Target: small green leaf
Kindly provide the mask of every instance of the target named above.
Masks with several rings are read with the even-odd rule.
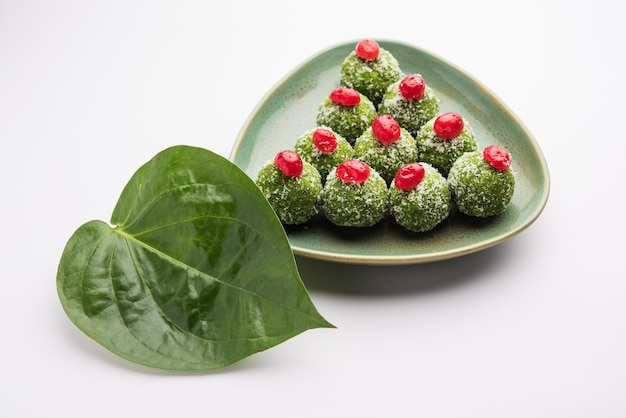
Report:
[[[308,329],[332,326],[316,310],[299,276],[292,252],[280,221],[252,180],[231,162],[205,149],[185,146],[175,146],[162,151],[135,173],[123,191],[111,218],[112,227],[101,221],[91,221],[81,226],[69,240],[62,255],[57,274],[57,290],[65,312],[78,328],[109,350],[130,361],[156,368],[178,370],[205,370],[223,367],[278,344]]]

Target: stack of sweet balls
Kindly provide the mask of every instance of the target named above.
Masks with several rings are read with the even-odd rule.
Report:
[[[511,166],[511,154],[498,146],[490,145],[479,151],[478,142],[467,120],[455,112],[440,113],[439,100],[420,74],[404,74],[393,55],[379,46],[375,40],[366,39],[359,42],[342,64],[338,85],[319,105],[316,117],[316,126],[296,138],[293,150],[282,150],[259,171],[256,182],[284,225],[304,224],[320,212],[335,225],[349,227],[369,227],[375,225],[388,214],[400,225],[410,231],[423,232],[432,230],[448,217],[454,203],[462,214],[477,217],[488,217],[500,214],[508,207],[514,193],[515,179]]]

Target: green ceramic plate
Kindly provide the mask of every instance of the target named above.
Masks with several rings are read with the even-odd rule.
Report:
[[[372,228],[347,228],[334,226],[321,215],[315,218],[305,226],[287,227],[286,231],[294,253],[302,256],[346,263],[379,265],[421,263],[446,259],[472,253],[500,243],[525,229],[537,219],[546,204],[550,186],[548,169],[540,148],[531,134],[510,110],[484,86],[455,66],[419,48],[394,41],[379,40],[379,45],[394,54],[405,73],[420,73],[441,101],[441,112],[455,111],[463,115],[472,126],[479,142],[479,148],[492,144],[503,146],[513,155],[513,169],[516,176],[516,190],[510,205],[503,214],[487,219],[472,218],[453,210],[449,218],[428,233],[412,233],[399,226],[388,217]],[[329,48],[307,60],[276,85],[260,102],[243,127],[231,152],[230,159],[254,179],[262,166],[271,160],[279,150],[292,149],[296,138],[306,131],[314,128],[318,105],[338,84],[341,62],[355,47],[357,40]]]

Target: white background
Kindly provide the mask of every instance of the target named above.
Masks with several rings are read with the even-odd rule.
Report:
[[[626,418],[626,280],[624,272],[624,142],[626,138],[624,49],[626,6],[620,0],[552,1],[315,1],[202,2],[198,1],[0,1],[0,266],[0,416],[5,417],[436,417],[581,417]],[[536,137],[550,167],[551,194],[544,212],[530,228],[504,243],[483,252],[443,262],[402,267],[358,267],[298,259],[301,274],[318,310],[338,328],[312,330],[218,372],[185,374],[162,372],[133,365],[109,353],[76,329],[63,312],[56,293],[56,269],[65,243],[77,227],[90,219],[108,220],[122,189],[135,170],[161,150],[175,144],[199,145],[227,157],[243,123],[266,92],[298,64],[332,45],[366,37],[397,40],[426,49],[466,70],[504,101]]]

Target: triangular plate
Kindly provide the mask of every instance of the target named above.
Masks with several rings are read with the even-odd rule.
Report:
[[[475,252],[495,245],[517,234],[533,223],[541,213],[548,199],[550,184],[548,168],[540,148],[532,135],[507,106],[479,82],[452,64],[419,48],[395,41],[377,40],[381,47],[387,49],[397,58],[404,73],[420,73],[441,101],[440,112],[455,111],[467,118],[477,136],[480,149],[492,143],[504,147],[513,155],[513,168],[516,178],[516,190],[510,205],[501,215],[486,219],[472,218],[453,211],[448,219],[428,233],[410,233],[389,218],[370,228],[350,228],[336,227],[320,215],[304,226],[286,227],[289,240],[295,254],[307,257],[347,263],[380,265],[422,263],[447,259]],[[340,67],[345,57],[351,52],[358,41],[351,41],[326,49],[303,63],[284,78],[261,100],[243,127],[231,151],[230,159],[254,179],[262,166],[271,160],[278,151],[293,148],[296,138],[306,131],[315,128],[315,120],[319,103],[338,85]]]

